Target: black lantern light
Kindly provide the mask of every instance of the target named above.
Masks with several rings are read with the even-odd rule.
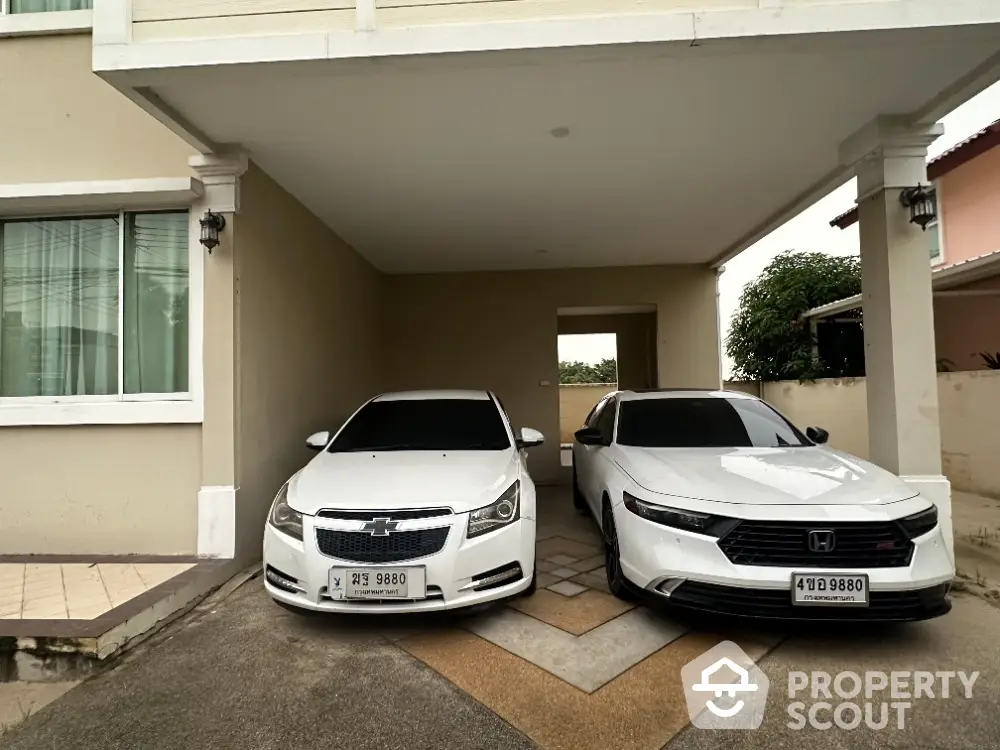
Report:
[[[916,224],[926,231],[927,225],[937,218],[936,203],[932,192],[919,185],[918,186],[904,189],[900,195],[900,201],[904,207],[908,207],[910,214],[910,222]]]
[[[225,228],[225,220],[223,216],[208,210],[205,214],[199,221],[201,228],[200,243],[207,248],[209,253],[219,245],[219,232]]]

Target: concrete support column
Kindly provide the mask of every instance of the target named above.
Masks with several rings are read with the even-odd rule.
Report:
[[[191,208],[192,242],[197,242],[200,235],[199,219],[209,210],[224,217],[226,225],[220,233],[220,243],[209,255],[206,249],[202,282],[204,287],[203,336],[203,380],[204,416],[202,428],[202,485],[198,499],[198,554],[207,557],[233,558],[236,551],[236,497],[238,486],[238,383],[236,362],[238,357],[238,278],[234,247],[235,215],[239,210],[239,179],[249,166],[244,154],[196,155],[188,162],[204,185],[205,193]]]
[[[930,263],[926,233],[910,221],[909,210],[899,202],[903,189],[927,183],[926,166],[927,147],[943,132],[940,124],[913,128],[894,118],[879,118],[845,144],[845,152],[857,166],[870,460],[902,477],[936,505],[953,558],[950,486],[942,471]]]

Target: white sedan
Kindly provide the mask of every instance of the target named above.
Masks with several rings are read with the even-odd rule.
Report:
[[[540,432],[525,427],[517,437],[499,400],[487,391],[411,391],[381,395],[367,402],[334,434],[323,432],[312,435],[306,443],[319,454],[282,486],[271,507],[264,534],[263,557],[266,590],[277,603],[294,610],[377,613],[430,611],[464,607],[535,591],[536,491],[527,470],[525,449],[544,442]]]
[[[810,427],[804,435],[769,404],[745,394],[722,391],[665,390],[645,392],[621,391],[609,394],[595,406],[573,444],[573,495],[576,508],[590,511],[601,527],[606,543],[606,574],[611,591],[622,598],[642,592],[681,608],[711,613],[764,618],[903,621],[932,618],[950,611],[949,590],[954,571],[937,518],[937,507],[896,476],[868,462],[821,445],[829,438],[824,430]]]

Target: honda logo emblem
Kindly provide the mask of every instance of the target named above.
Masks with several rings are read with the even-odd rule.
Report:
[[[830,530],[812,530],[808,532],[808,547],[811,552],[818,553],[828,553],[833,552],[836,546],[836,537],[834,531]]]
[[[387,517],[376,517],[363,525],[361,530],[369,532],[371,536],[387,536],[398,529],[399,521],[394,521]]]

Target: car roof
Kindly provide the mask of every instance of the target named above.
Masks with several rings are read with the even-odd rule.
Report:
[[[440,390],[409,390],[385,393],[376,397],[373,401],[431,400],[492,400],[489,392],[484,390],[442,389]]]
[[[719,389],[673,388],[660,388],[656,389],[646,389],[622,390],[617,392],[618,398],[623,401],[646,400],[674,398],[709,398],[759,400],[755,396],[738,391]]]

